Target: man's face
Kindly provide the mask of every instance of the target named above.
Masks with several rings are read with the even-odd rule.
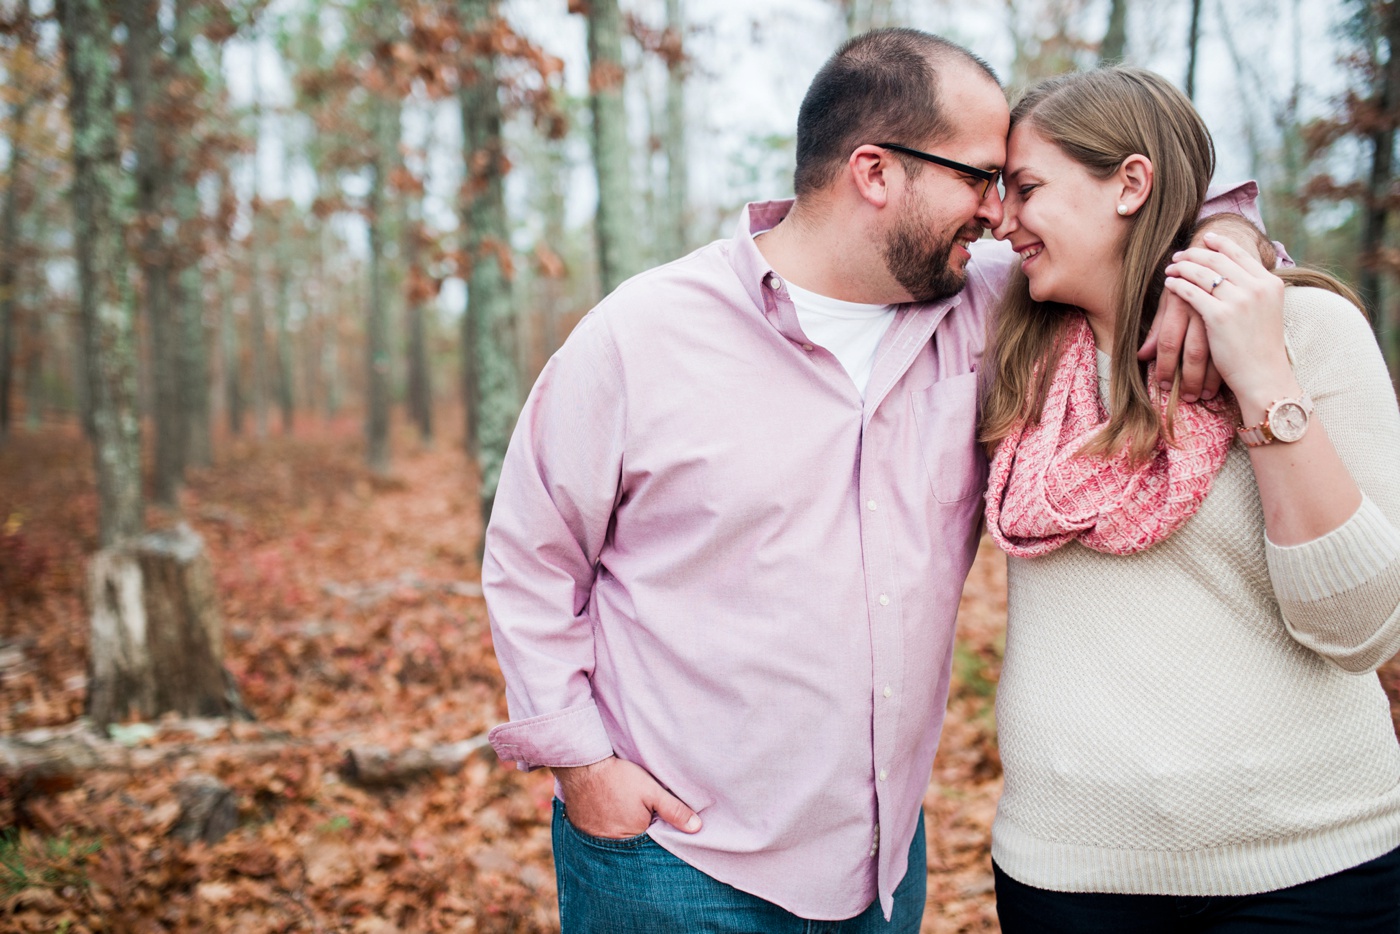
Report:
[[[966,281],[966,265],[970,257],[967,247],[982,235],[984,228],[995,227],[1001,220],[1001,201],[995,184],[983,196],[984,180],[941,165],[925,164],[915,178],[907,180],[895,217],[886,233],[883,252],[889,274],[917,301],[932,301],[950,297],[962,289]],[[1005,161],[1009,114],[1001,89],[980,73],[963,69],[945,76],[940,101],[952,118],[954,131],[924,150],[978,168],[999,170]],[[919,143],[895,142],[920,148]]]

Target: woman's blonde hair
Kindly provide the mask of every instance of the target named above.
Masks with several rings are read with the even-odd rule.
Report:
[[[1173,253],[1190,245],[1193,237],[1213,227],[1241,242],[1252,239],[1262,264],[1292,286],[1318,287],[1337,293],[1366,313],[1364,304],[1352,289],[1324,271],[1306,268],[1275,269],[1277,252],[1263,232],[1241,215],[1226,212],[1197,220],[1216,164],[1212,139],[1190,101],[1164,78],[1142,69],[1118,66],[1048,79],[1026,91],[1011,112],[1011,126],[1028,125],[1100,179],[1110,177],[1131,154],[1145,155],[1153,165],[1153,190],[1132,218],[1117,281],[1118,304],[1110,380],[1111,415],[1106,427],[1079,453],[1110,456],[1126,447],[1133,463],[1148,459],[1161,439],[1170,440],[1178,393],[1174,387],[1164,421],[1151,403],[1137,350],[1145,339],[1163,289],[1164,269]],[[980,438],[990,449],[1023,423],[1037,424],[1061,347],[1065,318],[1081,311],[1062,304],[1032,300],[1025,275],[1017,270],[993,321],[987,353],[990,377],[983,401]]]
[[[1144,155],[1153,165],[1153,183],[1149,196],[1131,218],[1116,283],[1117,311],[1110,384],[1111,414],[1105,429],[1080,453],[1106,455],[1127,448],[1134,463],[1148,458],[1164,435],[1172,439],[1148,396],[1144,369],[1135,356],[1147,334],[1163,288],[1165,266],[1173,253],[1187,246],[1215,167],[1215,153],[1210,134],[1189,100],[1165,79],[1144,69],[1117,66],[1047,79],[1028,90],[1012,110],[1011,125],[1031,128],[1099,178],[1110,178],[1132,154]],[[994,322],[988,351],[991,380],[984,398],[981,439],[992,447],[1023,423],[1037,423],[1059,353],[1064,321],[1080,310],[1062,304],[1032,300],[1025,275],[1017,269]]]

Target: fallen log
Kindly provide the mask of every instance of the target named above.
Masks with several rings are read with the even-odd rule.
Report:
[[[343,748],[342,771],[347,780],[366,787],[399,785],[434,776],[455,774],[473,754],[490,754],[485,733],[459,742],[394,752],[382,746],[354,744],[356,734],[347,732],[301,737],[239,723],[236,728],[217,720],[187,720],[160,724],[150,742],[135,747],[106,738],[84,720],[60,729],[43,729],[13,736],[0,736],[0,785],[28,794],[44,794],[73,788],[83,774],[98,771],[141,771],[178,762],[196,767],[228,758],[249,764],[281,758],[291,751]],[[161,737],[182,737],[161,741]]]
[[[89,730],[67,732],[39,731],[28,736],[0,738],[0,777],[16,799],[35,794],[48,794],[73,788],[78,774],[107,767],[109,763],[107,743]]]
[[[480,582],[466,581],[431,582],[425,580],[412,571],[405,571],[390,579],[366,583],[343,583],[327,580],[322,583],[322,590],[329,595],[352,602],[359,608],[367,608],[402,590],[413,590],[424,593],[440,592],[456,596],[481,597],[483,593]]]
[[[347,751],[341,770],[347,781],[365,787],[399,786],[433,776],[456,774],[473,754],[483,749],[489,749],[486,734],[455,743],[435,745],[427,749],[409,749],[394,753],[385,747],[369,745],[351,748]]]

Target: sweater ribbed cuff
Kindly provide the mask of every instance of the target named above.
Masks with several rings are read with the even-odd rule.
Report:
[[[1400,533],[1369,498],[1363,495],[1362,503],[1353,516],[1336,529],[1312,541],[1292,546],[1280,546],[1266,540],[1267,561],[1275,592],[1281,601],[1304,603],[1322,600],[1354,589],[1378,577],[1400,558]]]

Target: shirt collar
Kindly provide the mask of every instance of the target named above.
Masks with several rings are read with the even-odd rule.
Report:
[[[748,203],[739,219],[733,238],[735,246],[731,262],[751,300],[758,309],[765,308],[764,291],[766,280],[775,273],[753,240],[755,235],[773,228],[786,217],[794,203],[793,199]]]

